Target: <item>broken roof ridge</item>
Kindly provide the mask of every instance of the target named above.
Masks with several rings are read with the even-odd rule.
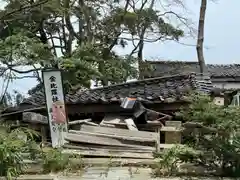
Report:
[[[190,72],[191,73],[187,72],[189,73],[184,73],[173,75],[163,76],[151,78],[147,78],[140,80],[133,81],[122,83],[116,84],[100,87],[85,90],[85,92],[88,91],[96,90],[101,89],[101,90],[103,89],[107,89],[119,86],[129,85],[138,84],[142,82],[150,81],[148,82],[159,80],[165,81],[169,81],[171,79],[176,79],[185,77],[189,77],[190,76],[199,74],[200,73]]]

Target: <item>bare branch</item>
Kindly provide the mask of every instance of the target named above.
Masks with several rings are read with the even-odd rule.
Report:
[[[12,79],[16,80],[28,78],[38,78],[35,76],[20,76],[22,77],[15,76],[17,77],[12,77]]]
[[[7,68],[3,67],[0,69],[7,71],[5,70],[10,70],[17,73],[22,74],[30,73],[33,72],[42,70],[42,68],[36,68],[23,71],[15,69],[13,68],[17,65],[11,65],[5,62],[4,64],[8,66],[6,67]]]
[[[27,9],[33,8],[39,6],[48,2],[48,0],[43,0],[45,1],[40,1],[40,2],[25,6],[21,6],[20,8],[13,10],[10,12],[6,12],[5,15],[4,13],[2,17],[0,17],[0,20],[4,20],[6,17],[11,16],[11,15],[16,13],[19,12],[20,12]]]
[[[64,14],[66,23],[66,26],[68,30],[73,36],[79,40],[80,40],[81,37],[76,33],[71,23],[70,16],[70,12],[69,14],[70,8],[70,0],[64,0],[64,6],[65,10]]]

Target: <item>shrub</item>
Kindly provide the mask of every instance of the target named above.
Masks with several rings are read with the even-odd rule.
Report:
[[[153,172],[153,175],[157,177],[163,175],[174,175],[179,172],[178,166],[182,163],[191,161],[193,162],[198,159],[201,155],[201,153],[197,153],[194,149],[190,148],[187,146],[181,146],[177,145],[172,148],[168,149],[166,149],[162,152],[158,153],[155,153],[154,156],[157,160],[156,167]]]
[[[220,170],[222,176],[229,176],[240,177],[240,108],[231,106],[228,107],[215,105],[208,96],[199,95],[195,95],[190,98],[192,102],[188,109],[184,109],[176,115],[186,122],[184,126],[187,132],[182,134],[185,135],[186,143],[190,146],[197,150],[203,151],[203,156],[199,157],[198,163],[213,169]]]
[[[59,149],[48,149],[48,150],[42,153],[43,162],[43,166],[44,172],[56,172],[61,171],[67,168],[69,164],[69,155],[63,154],[61,150]]]
[[[62,149],[58,149],[46,148],[42,151],[43,169],[45,173],[53,172],[57,172],[67,170],[71,171],[72,170],[82,170],[83,166],[83,162],[81,160],[81,156],[80,155],[66,154],[62,152]],[[74,162],[70,161],[71,158],[75,158],[80,159],[80,161],[76,162]]]
[[[33,142],[33,138],[35,134],[35,132],[27,129],[25,128],[17,128],[11,131],[9,127],[3,126],[1,126],[0,131],[0,176],[6,176],[8,180],[21,174],[25,167],[24,163],[23,162],[23,157],[22,152],[25,152],[28,148],[28,144],[32,144],[30,143]]]

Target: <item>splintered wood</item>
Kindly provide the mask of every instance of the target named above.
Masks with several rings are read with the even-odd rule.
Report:
[[[68,153],[79,154],[88,157],[98,157],[104,158],[108,157],[142,159],[153,159],[153,151],[160,151],[166,148],[170,148],[177,144],[181,144],[181,139],[182,125],[180,121],[164,121],[167,119],[172,119],[168,115],[150,110],[144,109],[142,110],[147,111],[145,121],[140,124],[134,116],[128,116],[112,114],[107,114],[99,125],[89,119],[70,121],[68,124],[70,129],[64,139],[68,142],[64,144],[64,153]],[[30,122],[31,125],[40,129],[42,137],[42,143],[46,143],[47,139],[47,130],[45,127],[48,123],[47,117],[37,113],[25,112],[22,119],[25,122]],[[160,144],[160,132],[165,133],[165,144]]]
[[[80,154],[87,157],[115,157],[143,159],[153,159],[152,153],[157,150],[158,151],[165,148],[170,148],[177,144],[181,142],[181,123],[177,122],[166,122],[166,126],[159,125],[155,122],[149,124],[157,124],[156,128],[157,132],[152,132],[142,131],[135,129],[124,129],[113,127],[109,127],[95,126],[84,124],[81,125],[80,130],[70,130],[65,139],[69,142],[64,145],[65,150],[63,152],[68,153]],[[166,144],[160,144],[160,131],[165,132],[165,138]],[[102,123],[104,124],[125,123],[120,119],[115,119],[114,121]],[[127,122],[125,125],[127,126]]]
[[[124,120],[129,130],[138,131],[137,127],[134,122],[132,118],[129,118]]]
[[[116,157],[146,159],[153,159],[152,153],[155,149],[155,145],[157,141],[158,135],[157,133],[149,132],[134,130],[122,129],[109,127],[93,126],[82,124],[80,130],[81,131],[70,130],[68,134],[65,139],[70,143],[64,145],[65,149],[69,149],[63,152],[82,154],[81,155],[89,157],[89,156],[96,157]]]

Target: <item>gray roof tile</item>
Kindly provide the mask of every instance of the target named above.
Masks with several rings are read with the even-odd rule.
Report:
[[[161,77],[148,79],[137,81],[129,82],[121,84],[109,86],[93,89],[82,91],[81,89],[74,94],[68,94],[65,96],[66,100],[66,104],[75,104],[98,103],[109,103],[118,101],[122,98],[127,97],[138,97],[143,99],[147,99],[151,101],[161,101],[162,98],[165,99],[171,98],[176,100],[181,100],[184,95],[188,94],[192,90],[196,90],[194,89],[208,91],[212,88],[211,83],[209,87],[208,82],[204,81],[202,84],[198,82],[197,74],[191,73],[187,73],[189,74]],[[23,100],[22,104],[41,105],[45,104],[44,92],[37,92],[30,97]]]
[[[200,70],[198,62],[175,61],[147,61],[147,63],[151,64],[153,67],[153,71],[149,71],[144,73],[144,75],[146,78],[163,76],[168,75],[173,75],[185,73],[189,73],[194,72],[199,74]],[[240,77],[240,64],[221,65],[215,64],[207,64],[207,68],[209,73],[211,77],[216,77],[214,78],[221,77]]]

